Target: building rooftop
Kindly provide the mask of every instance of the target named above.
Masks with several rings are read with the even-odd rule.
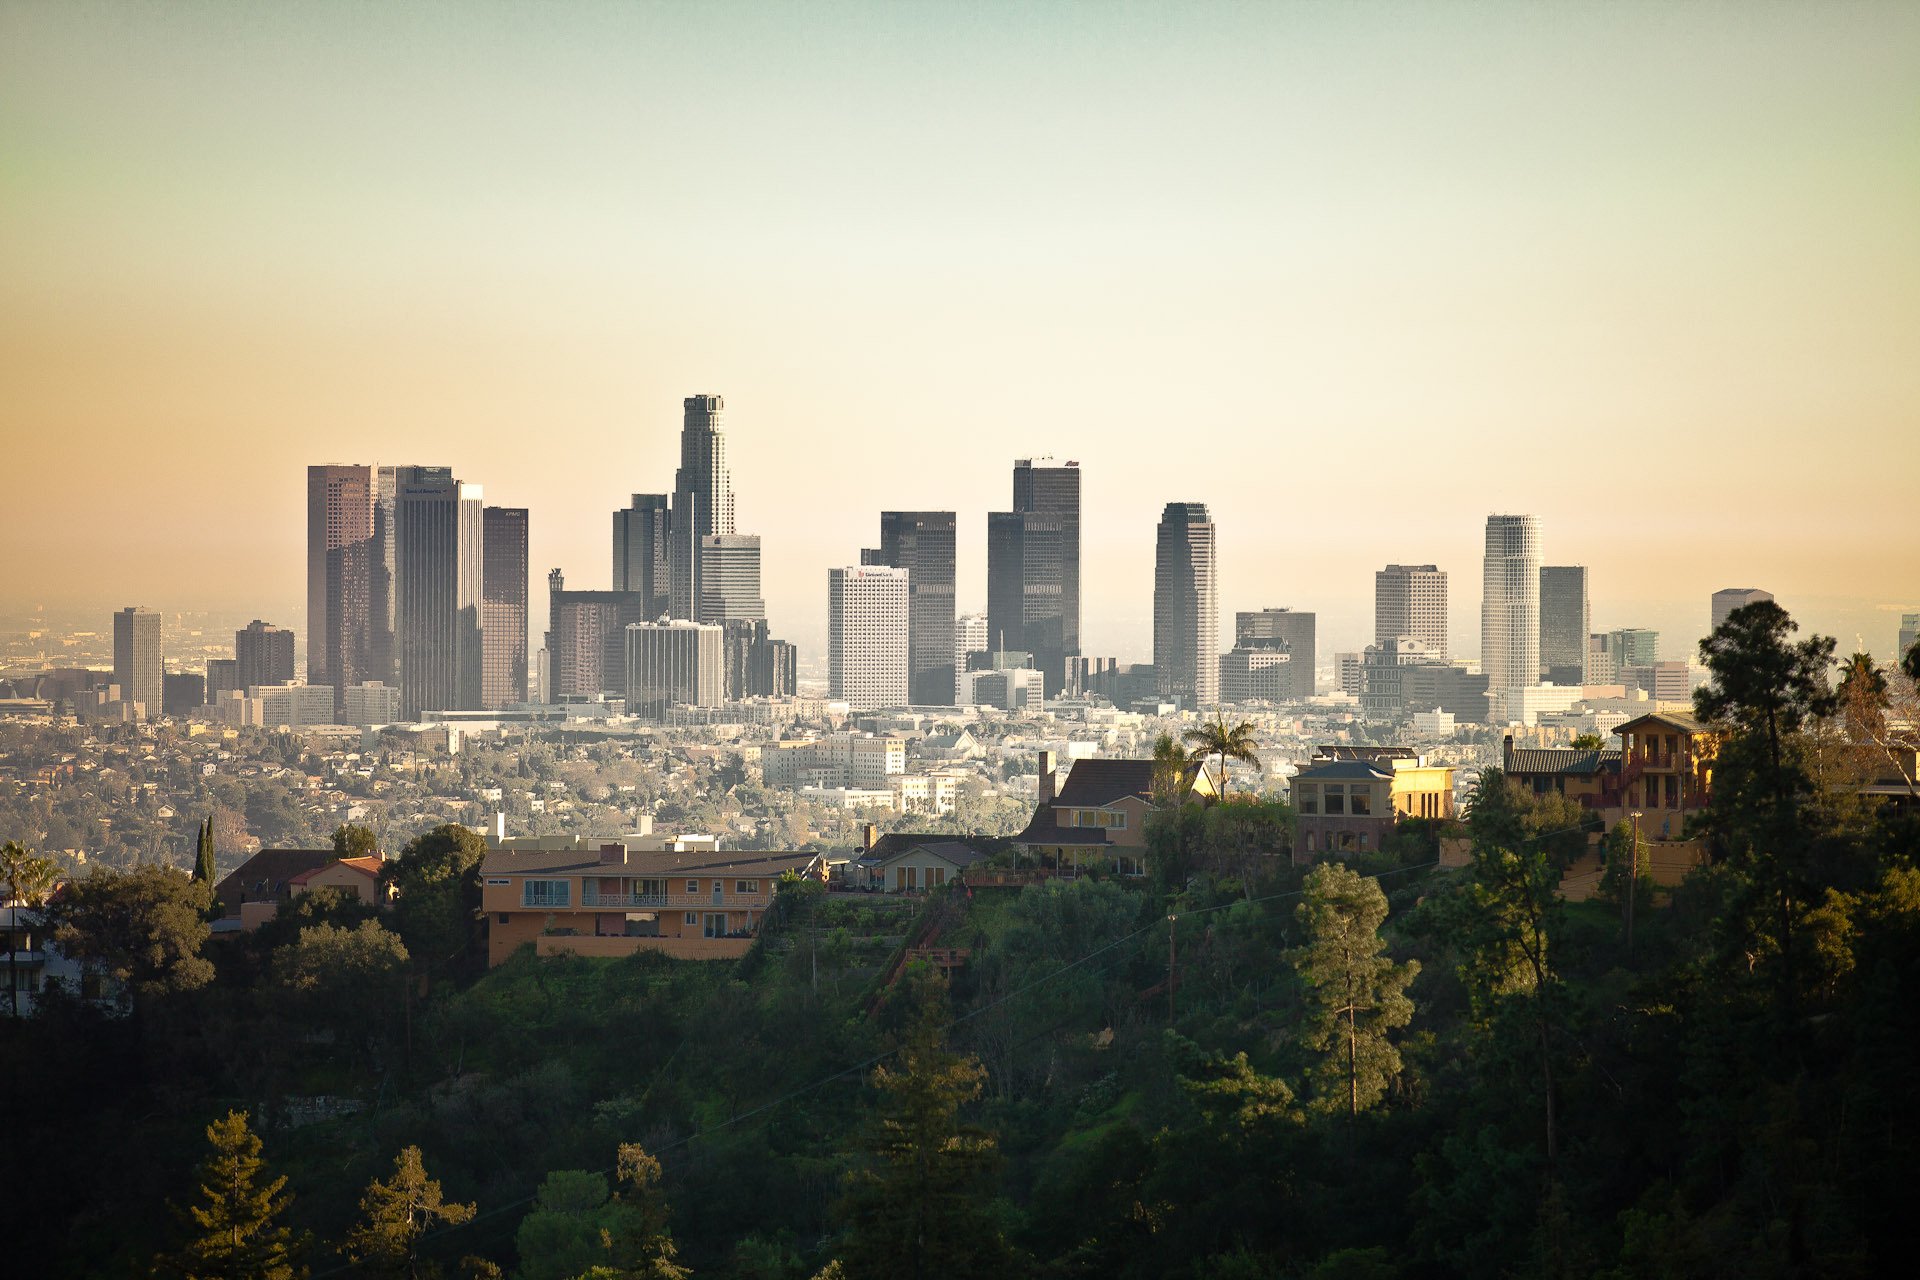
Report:
[[[515,874],[668,877],[679,875],[749,875],[774,878],[788,871],[802,872],[819,858],[818,853],[794,852],[694,850],[689,852],[625,850],[623,860],[603,862],[598,850],[566,850],[500,851],[488,853],[482,864],[482,875],[493,876]]]
[[[1152,794],[1153,762],[1149,760],[1086,758],[1074,763],[1053,802],[1054,806],[1083,807],[1103,807],[1128,796],[1147,798]]]

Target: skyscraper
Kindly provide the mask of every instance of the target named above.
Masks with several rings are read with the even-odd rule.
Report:
[[[398,483],[396,497],[397,643],[402,716],[417,720],[423,712],[479,709],[482,703],[483,493],[479,485],[448,479]]]
[[[1558,685],[1580,685],[1586,683],[1586,662],[1590,629],[1590,600],[1588,584],[1588,569],[1584,566],[1543,566],[1540,571],[1540,661],[1544,679]]]
[[[527,700],[529,604],[528,509],[487,506],[483,513],[482,654],[481,706],[496,709]]]
[[[1775,598],[1768,592],[1756,588],[1729,588],[1715,591],[1711,598],[1711,622],[1710,631],[1717,631],[1733,611],[1746,605],[1763,601],[1771,601]]]
[[[684,399],[680,465],[676,473],[670,520],[670,611],[673,617],[694,620],[699,606],[702,538],[718,534],[734,534],[734,508],[722,421],[725,400],[718,395],[696,395]]]
[[[648,598],[650,619],[669,613],[671,603],[670,532],[670,500],[667,494],[633,494],[629,508],[613,512],[613,590],[640,593]]]
[[[256,619],[235,634],[236,678],[241,689],[290,683],[295,679],[295,632]]]
[[[855,711],[904,706],[909,702],[908,649],[908,570],[884,566],[853,566],[829,569],[829,639],[830,697],[847,701]]]
[[[164,713],[164,692],[161,615],[148,607],[126,607],[114,615],[114,682],[119,686],[121,702],[141,704],[142,715],[148,719],[159,719]]]
[[[375,468],[358,465],[317,465],[308,467],[307,678],[310,684],[332,686],[336,692],[336,709],[342,688],[367,679],[386,678],[390,673],[374,671],[375,562],[382,549],[375,544],[375,507],[379,492]]]
[[[627,693],[626,628],[633,624],[656,621],[659,615],[648,616],[648,597],[641,591],[567,591],[560,568],[549,572],[549,628],[546,639],[548,658],[547,700],[554,702],[602,697],[625,698]]]
[[[984,614],[968,614],[956,616],[953,633],[953,666],[954,676],[953,699],[956,705],[962,700],[964,676],[969,668],[969,655],[987,651],[989,646],[988,616]]]
[[[1235,649],[1260,651],[1282,649],[1288,652],[1286,697],[1305,700],[1315,694],[1316,662],[1316,613],[1270,607],[1257,611],[1241,611],[1236,614]]]
[[[665,720],[672,705],[712,707],[721,705],[723,698],[723,627],[672,619],[668,622],[631,624],[625,630],[627,709],[630,714],[654,720]]]
[[[1659,632],[1653,629],[1637,628],[1626,628],[1609,632],[1609,648],[1614,656],[1617,670],[1630,667],[1651,666],[1659,660]]]
[[[766,611],[761,591],[761,541],[758,535],[714,534],[702,538],[700,545],[696,618],[699,622],[717,625],[733,622],[751,623],[765,620]]]
[[[1219,702],[1219,631],[1217,593],[1216,531],[1204,503],[1171,502],[1166,505],[1157,530],[1154,599],[1154,661],[1160,694],[1179,698],[1184,708],[1200,709]]]
[[[1491,712],[1495,723],[1504,723],[1517,714],[1519,690],[1539,683],[1539,578],[1540,558],[1538,522],[1532,515],[1490,515],[1486,522],[1482,612],[1482,668],[1488,677]]]
[[[1402,635],[1421,641],[1428,656],[1445,662],[1449,654],[1450,621],[1447,574],[1433,565],[1390,565],[1376,572],[1375,621],[1375,643],[1385,647]]]
[[[911,702],[916,705],[951,705],[956,695],[952,645],[955,616],[955,585],[957,556],[956,515],[951,511],[882,511],[879,547],[862,558],[867,563],[906,569],[909,573],[909,677]]]
[[[1057,694],[1065,675],[1064,657],[1080,653],[1080,527],[1081,475],[1078,462],[1057,463],[1052,458],[1018,459],[1013,470],[1013,511],[988,514],[988,577],[990,648],[1031,652],[1045,678],[1048,697]]]
[[[1900,619],[1897,640],[1896,662],[1904,661],[1905,657],[1920,640],[1920,613],[1903,613]]]

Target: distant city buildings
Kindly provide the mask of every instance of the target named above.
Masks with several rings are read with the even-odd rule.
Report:
[[[1081,614],[1081,475],[1077,461],[1058,464],[1051,458],[1019,459],[1014,465],[1012,511],[988,514],[988,612],[991,649],[1029,651],[1045,678],[1049,696],[1057,692],[1064,680],[1064,658],[1080,652]]]
[[[829,569],[829,657],[830,697],[846,701],[854,711],[903,706],[909,703],[908,630],[908,569],[868,565]]]
[[[1586,682],[1586,663],[1591,620],[1588,569],[1584,566],[1543,566],[1540,571],[1540,607],[1539,638],[1541,677],[1548,682],[1560,685],[1579,686]]]
[[[1711,621],[1710,632],[1720,629],[1732,612],[1747,605],[1763,601],[1771,601],[1775,599],[1769,592],[1756,588],[1726,588],[1714,592],[1711,598]]]
[[[761,541],[758,535],[714,534],[701,538],[698,605],[695,620],[706,624],[749,623],[766,620],[766,607],[761,592]]]
[[[1279,699],[1307,699],[1315,694],[1316,634],[1316,614],[1283,607],[1269,607],[1255,611],[1241,611],[1236,614],[1234,651],[1229,656],[1237,667],[1243,667],[1250,673],[1256,669],[1271,669],[1278,665],[1270,660],[1273,653],[1287,654],[1283,689]],[[1234,656],[1244,653],[1268,655],[1269,660],[1241,659]],[[1222,694],[1229,702],[1233,700],[1223,687]]]
[[[1450,626],[1448,576],[1434,565],[1391,565],[1375,573],[1375,644],[1386,645],[1402,635],[1417,640],[1436,660],[1448,660]]]
[[[295,678],[295,636],[293,632],[256,619],[235,633],[235,688],[290,684]]]
[[[1172,502],[1165,506],[1157,532],[1154,589],[1154,661],[1161,695],[1179,699],[1184,708],[1200,709],[1220,702],[1219,631],[1217,590],[1216,531],[1204,503]]]
[[[733,535],[735,514],[723,425],[724,399],[717,395],[696,395],[684,398],[680,464],[676,474],[670,517],[670,612],[674,618],[696,619],[701,595],[703,539],[713,535]]]
[[[910,696],[914,705],[950,705],[957,697],[956,673],[965,669],[964,656],[955,653],[955,584],[957,565],[956,513],[949,511],[882,511],[880,519],[880,546],[863,553],[863,563],[907,569],[908,583]]]
[[[162,652],[162,618],[157,611],[133,605],[115,613],[113,623],[114,683],[119,687],[121,703],[138,708],[141,717],[158,720],[164,713],[164,672]]]
[[[977,653],[985,653],[989,646],[989,622],[986,614],[969,614],[956,617],[953,634],[953,667],[955,675],[953,697],[955,703],[961,702],[962,685],[965,674],[970,668],[970,656]]]
[[[483,496],[482,487],[447,476],[403,481],[396,493],[396,574],[399,666],[403,716],[411,720],[427,712],[482,708]]]
[[[1905,657],[1913,648],[1916,643],[1920,643],[1920,613],[1903,613],[1900,619],[1897,641],[1896,661],[1903,661]]]
[[[549,629],[546,640],[549,668],[548,702],[561,702],[627,697],[626,627],[658,619],[648,616],[649,598],[641,591],[568,591],[560,568],[549,572]]]
[[[648,601],[644,606],[650,620],[669,614],[671,597],[670,538],[670,497],[665,494],[632,494],[630,507],[613,512],[613,561],[612,590],[639,593]]]
[[[375,544],[375,504],[379,494],[374,467],[358,465],[317,465],[308,467],[307,616],[307,683],[336,688],[386,674],[373,671],[373,632],[378,621],[373,588],[373,566],[383,550]]]
[[[1490,515],[1486,522],[1482,610],[1482,667],[1488,678],[1492,717],[1497,723],[1508,718],[1508,704],[1521,690],[1539,682],[1539,595],[1540,544],[1538,522],[1532,515]]]
[[[1616,668],[1620,670],[1630,667],[1651,666],[1659,660],[1659,645],[1660,633],[1656,630],[1641,628],[1623,628],[1608,633],[1609,646],[1615,658]]]
[[[632,624],[625,628],[627,712],[651,720],[666,720],[668,710],[675,705],[718,707],[724,700],[723,627],[683,620]]]
[[[481,707],[490,710],[528,701],[529,590],[528,509],[487,506],[483,511],[482,664]]]

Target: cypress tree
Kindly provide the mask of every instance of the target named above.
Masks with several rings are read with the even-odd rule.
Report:
[[[197,860],[193,878],[199,882],[204,882],[210,893],[217,879],[216,872],[212,817],[208,816],[200,827]]]

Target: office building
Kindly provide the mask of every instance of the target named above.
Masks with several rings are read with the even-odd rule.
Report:
[[[1448,575],[1433,565],[1391,565],[1375,573],[1375,644],[1386,645],[1402,635],[1418,640],[1435,660],[1448,660],[1450,631]]]
[[[696,621],[712,625],[765,620],[766,608],[761,593],[761,539],[756,535],[716,534],[703,537],[700,544]]]
[[[1218,658],[1220,701],[1230,704],[1285,701],[1293,697],[1294,674],[1291,654],[1282,646],[1269,649],[1236,648]]]
[[[1161,695],[1179,699],[1183,708],[1199,709],[1219,703],[1219,629],[1217,591],[1217,536],[1207,508],[1203,503],[1173,502],[1166,504],[1157,530],[1154,591],[1154,661]]]
[[[671,540],[669,552],[669,611],[674,618],[695,619],[701,597],[701,550],[704,537],[734,534],[734,507],[723,427],[724,399],[716,395],[697,395],[684,399],[680,460],[668,523]]]
[[[1407,669],[1417,665],[1442,665],[1421,641],[1402,634],[1387,643],[1368,646],[1362,653],[1360,671],[1360,706],[1363,717],[1374,720],[1390,720],[1400,718],[1409,708],[1405,685]],[[1430,710],[1430,707],[1414,707],[1415,710]]]
[[[1363,691],[1363,654],[1359,652],[1336,652],[1334,659],[1336,688],[1342,693],[1358,699]]]
[[[1520,690],[1539,683],[1539,588],[1540,550],[1538,522],[1532,515],[1490,515],[1486,522],[1482,609],[1482,667],[1487,676],[1494,720],[1504,722],[1508,700]]]
[[[141,607],[129,607],[115,613],[113,632],[114,660],[114,682],[120,690],[120,700],[127,704],[138,704],[142,717],[156,720],[164,714],[164,693],[161,616],[157,611]]]
[[[1900,619],[1897,638],[1896,662],[1903,662],[1906,656],[1920,640],[1920,613],[1903,613]]]
[[[1460,722],[1483,723],[1489,719],[1486,674],[1469,672],[1464,666],[1452,663],[1416,662],[1402,666],[1398,674],[1403,702],[1409,712],[1436,711],[1447,712]]]
[[[959,703],[962,688],[961,679],[970,668],[971,654],[987,652],[989,645],[989,622],[986,614],[968,614],[956,616],[952,638],[954,679],[953,696],[955,703]]]
[[[658,621],[658,615],[649,617],[647,593],[636,591],[567,591],[562,573],[557,567],[549,573],[549,628],[546,637],[549,676],[546,700],[554,703],[627,697],[626,627],[634,624]]]
[[[528,701],[529,592],[528,509],[487,506],[483,511],[482,624],[482,708],[495,709]]]
[[[374,467],[360,465],[317,465],[308,467],[307,646],[307,679],[310,684],[340,688],[383,673],[374,673],[374,563],[380,549],[375,542],[375,508],[380,486]]]
[[[162,712],[169,717],[179,717],[188,715],[204,706],[206,701],[206,680],[204,675],[197,673],[183,673],[165,672],[162,681]]]
[[[1058,464],[1049,458],[1018,459],[1013,472],[1013,510],[988,515],[988,602],[990,645],[997,649],[1030,651],[1046,679],[1049,696],[1057,692],[1064,677],[1064,657],[1080,653],[1080,526],[1081,480],[1078,462]]]
[[[869,710],[909,704],[908,651],[908,570],[884,566],[851,566],[829,570],[829,652],[830,698],[846,701],[853,710]]]
[[[1605,686],[1618,683],[1621,664],[1614,643],[1614,633],[1594,633],[1589,636],[1584,683],[1588,685]]]
[[[329,725],[337,722],[334,690],[328,686],[283,684],[275,686],[249,687],[244,701],[249,709],[242,723],[268,728],[283,727],[296,729],[316,725]]]
[[[400,715],[399,689],[377,682],[364,682],[345,689],[339,723],[347,725],[369,727],[397,722]]]
[[[724,698],[723,627],[684,620],[638,623],[625,627],[627,712],[651,720],[666,720],[669,709],[677,705],[709,707],[720,706]]]
[[[1541,676],[1545,681],[1560,685],[1576,686],[1586,683],[1586,660],[1590,630],[1590,604],[1588,570],[1586,566],[1543,566],[1540,571],[1540,650]]]
[[[1316,614],[1282,607],[1270,607],[1256,611],[1241,611],[1236,614],[1234,650],[1283,651],[1288,654],[1286,691],[1281,698],[1306,699],[1315,694],[1316,634]]]
[[[1629,667],[1651,666],[1659,660],[1659,631],[1650,629],[1638,628],[1627,628],[1609,632],[1609,647],[1614,656],[1616,670],[1623,670]]]
[[[1771,602],[1774,598],[1769,592],[1755,588],[1729,588],[1716,591],[1712,594],[1710,610],[1711,616],[1710,633],[1719,629],[1734,610],[1763,601]]]
[[[746,697],[791,698],[797,695],[797,648],[789,642],[772,638],[767,632],[767,625],[764,621],[754,625],[754,637],[748,652]]]
[[[482,701],[483,493],[480,486],[448,478],[399,483],[396,494],[396,531],[397,649],[403,717],[412,721],[427,712],[480,709]]]
[[[671,611],[670,526],[670,497],[665,494],[633,494],[629,508],[613,512],[613,559],[612,590],[641,593],[649,602],[647,606],[650,621]]]
[[[908,570],[909,677],[911,702],[916,705],[951,705],[956,697],[956,672],[964,669],[964,662],[956,664],[953,649],[957,557],[956,516],[952,511],[882,511],[880,519],[880,546],[863,554],[863,563]]]
[[[244,688],[291,683],[295,677],[295,636],[291,630],[269,625],[257,619],[235,634],[235,687]]]
[[[216,658],[207,660],[205,702],[211,704],[228,692],[244,692],[247,686],[241,682],[237,659],[222,659]]]

